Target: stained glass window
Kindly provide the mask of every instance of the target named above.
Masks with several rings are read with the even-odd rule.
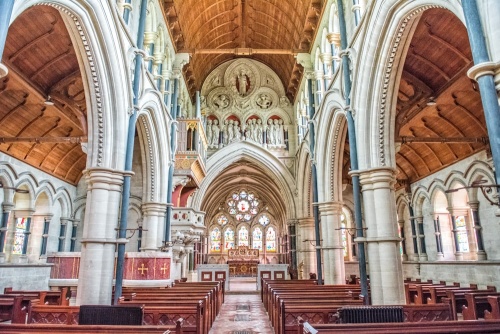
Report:
[[[242,226],[239,231],[238,234],[238,246],[249,246],[249,237],[247,228],[244,226]]]
[[[228,249],[234,249],[235,247],[235,235],[234,231],[230,228],[229,228],[225,231],[224,235],[225,243],[225,247],[223,247],[227,250]]]
[[[468,237],[466,229],[466,224],[465,217],[463,216],[457,216],[455,217],[455,221],[457,232],[457,238],[459,246],[459,251],[462,252],[469,252],[469,248]]]
[[[27,218],[17,218],[16,221],[16,228],[14,238],[14,242],[12,252],[14,254],[22,254],[23,244],[24,244],[25,234],[27,222]]]
[[[275,252],[276,250],[276,233],[273,227],[269,227],[267,230],[266,237],[266,251],[269,252]]]
[[[262,251],[262,230],[258,227],[256,227],[253,232],[253,236],[252,247],[253,249],[257,249],[260,251]]]
[[[222,225],[223,226],[227,224],[228,220],[226,216],[222,215],[217,219],[218,224]]]
[[[266,226],[268,225],[270,221],[268,217],[266,216],[268,215],[263,215],[259,218],[259,222],[262,226]]]
[[[234,216],[237,221],[241,221],[246,222],[250,221],[259,211],[258,207],[260,203],[256,198],[254,194],[243,190],[238,193],[233,193],[227,203],[228,207],[228,213],[233,216]]]
[[[214,252],[220,252],[221,250],[221,233],[220,229],[216,227],[212,232],[211,235],[211,251]]]

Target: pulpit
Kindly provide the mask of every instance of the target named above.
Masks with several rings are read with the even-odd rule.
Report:
[[[228,259],[227,263],[229,266],[229,274],[234,277],[238,276],[243,277],[247,276],[249,277],[256,276],[257,272],[257,266],[259,263],[259,249],[250,249],[245,246],[240,246],[239,248],[233,249],[228,250]]]

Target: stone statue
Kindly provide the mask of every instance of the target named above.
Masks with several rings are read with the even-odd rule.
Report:
[[[212,134],[213,136],[212,129],[212,120],[209,119],[207,122],[206,129],[205,134],[206,132],[207,142],[209,146],[210,146],[212,142]]]
[[[247,95],[250,85],[249,78],[244,69],[241,69],[237,76],[236,81],[236,86],[237,90],[239,93],[239,95],[243,97]]]
[[[275,145],[279,145],[281,144],[280,139],[281,141],[279,129],[278,119],[275,119],[274,122],[274,134],[273,132],[274,138],[274,143]]]
[[[229,125],[227,127],[227,140],[226,144],[230,144],[234,137],[234,133],[233,120],[229,120]]]
[[[227,138],[228,140],[228,121],[227,118],[221,126],[222,136],[222,142],[223,144],[227,144],[228,143]]]
[[[251,122],[250,126],[251,134],[251,139],[255,141],[257,141],[258,136],[257,135],[257,128],[256,119],[252,119]]]
[[[239,123],[238,121],[234,121],[233,130],[234,134],[234,138],[238,141],[239,141],[241,137],[240,128],[238,125]]]
[[[264,143],[263,142],[263,127],[262,122],[259,118],[257,121],[256,132],[256,138],[255,140],[260,144]]]
[[[244,130],[245,139],[251,139],[251,133],[252,135],[251,126],[251,120],[248,120]]]
[[[285,147],[286,145],[285,146],[284,136],[285,128],[283,123],[284,123],[282,119],[281,119],[278,121],[279,127],[277,130],[277,135],[278,133],[277,140],[277,144],[282,146]]]
[[[273,120],[272,119],[268,119],[268,125],[267,136],[268,144],[271,145],[275,145],[275,138],[274,131],[275,133],[275,128],[273,124]]]
[[[218,121],[216,120],[217,119],[213,120],[212,130],[213,134],[212,135],[212,146],[217,147],[219,143],[219,137],[220,129],[218,125]]]

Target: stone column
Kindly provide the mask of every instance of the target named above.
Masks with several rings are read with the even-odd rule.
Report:
[[[341,222],[342,206],[342,202],[325,202],[319,204],[319,208],[321,217],[322,242],[324,274],[325,284],[345,284],[345,274],[344,257],[340,226]]]
[[[402,240],[401,242],[402,252],[402,257],[403,261],[407,261],[408,259],[408,257],[406,249],[406,240],[405,236],[404,223],[405,223],[404,219],[400,219],[398,222],[400,232],[400,236]]]
[[[47,251],[47,246],[49,234],[49,230],[51,221],[53,215],[51,214],[49,215],[44,215],[44,217],[42,217],[43,225],[42,237],[40,251],[40,256],[45,256]]]
[[[435,231],[435,235],[437,252],[437,259],[440,260],[444,259],[444,257],[442,245],[442,240],[440,227],[439,214],[432,214],[433,218]]]
[[[293,269],[298,269],[297,252],[297,221],[295,220],[291,220],[286,224],[288,225],[289,241],[288,239],[289,245],[288,249],[289,249],[290,254],[290,264],[289,262],[290,267],[295,268]]]
[[[417,231],[418,233],[418,237],[420,249],[419,260],[422,261],[427,261],[428,257],[426,251],[425,233],[424,231],[423,218],[424,217],[420,216],[419,217],[415,217],[416,223],[418,227]]]
[[[477,260],[487,260],[487,255],[485,251],[482,233],[482,227],[481,223],[478,209],[479,209],[479,201],[472,201],[468,203],[472,213],[473,223],[474,230],[477,244]]]
[[[83,231],[80,268],[78,284],[77,305],[91,304],[98,305],[107,305],[111,304],[112,291],[115,262],[115,253],[117,238],[118,217],[122,185],[125,173],[116,170],[101,168],[92,168],[84,172],[87,184],[87,198]]]
[[[2,219],[0,227],[0,263],[4,263],[6,260],[5,256],[6,250],[5,252],[7,237],[8,225],[10,214],[10,213],[14,207],[14,204],[9,202],[3,202],[2,204],[2,208],[3,212],[2,215]]]
[[[332,63],[333,57],[331,53],[330,52],[320,53],[320,58],[322,62],[323,66],[323,77],[324,91],[328,90],[330,81],[332,78]]]
[[[460,247],[458,239],[458,232],[457,228],[456,223],[455,213],[452,207],[447,208],[447,209],[450,215],[451,220],[452,224],[452,231],[454,243],[455,251],[455,260],[459,261],[463,260],[463,255],[461,251],[460,252]]]
[[[316,263],[315,248],[315,241],[314,218],[312,217],[298,219],[297,232],[297,258],[298,266],[301,267],[302,265],[303,273],[303,278],[309,278],[309,273],[317,273]]]
[[[362,187],[366,232],[367,254],[369,254],[371,295],[373,304],[405,304],[405,298],[403,280],[402,262],[399,250],[400,238],[398,232],[394,189],[396,169],[382,167],[360,171],[360,183]]]
[[[314,74],[316,89],[316,98],[315,105],[318,109],[320,105],[323,97],[323,94],[325,90],[323,86],[323,76],[324,78],[323,70],[317,70]]]
[[[334,72],[335,72],[339,65],[340,59],[338,55],[338,51],[340,47],[341,42],[341,38],[340,33],[336,32],[331,32],[333,33],[328,33],[327,36],[328,41],[331,45],[332,63],[332,77]]]
[[[166,203],[148,202],[142,204],[143,218],[143,237],[141,242],[142,246],[141,251],[156,251],[160,249],[161,245],[161,240],[159,243],[158,235],[158,231],[163,222],[166,208]]]
[[[14,4],[15,0],[2,0],[0,3],[0,62],[2,58],[5,45],[11,17],[13,9]],[[8,70],[6,66],[0,63],[0,78],[6,77]]]
[[[78,228],[78,224],[80,221],[81,220],[74,219],[72,223],[71,241],[70,246],[70,252],[74,252],[75,250],[77,229]]]
[[[60,220],[60,231],[59,235],[58,252],[62,252],[65,250],[66,232],[68,223],[70,220],[70,218],[65,218],[61,217]]]

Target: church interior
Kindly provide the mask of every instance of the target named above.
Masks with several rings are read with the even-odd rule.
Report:
[[[403,333],[460,333],[500,333],[500,250],[497,246],[500,217],[500,108],[500,2],[493,0],[1,0],[0,5],[0,294],[0,333],[80,332],[241,334],[268,333]],[[136,307],[141,311],[137,324],[123,322]],[[103,324],[92,322],[111,311],[122,315],[103,316]],[[349,311],[364,319],[355,323]]]

